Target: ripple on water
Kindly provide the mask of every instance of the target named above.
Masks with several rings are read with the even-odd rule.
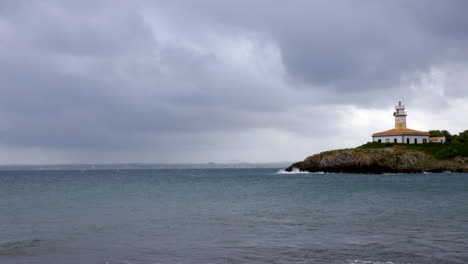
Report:
[[[0,243],[0,255],[16,255],[14,256],[23,255],[31,255],[31,249],[37,247],[44,241],[40,239],[26,239],[24,240],[8,241]]]

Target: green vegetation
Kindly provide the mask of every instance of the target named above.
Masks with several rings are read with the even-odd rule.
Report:
[[[468,157],[468,144],[459,144],[451,143],[443,144],[431,143],[426,144],[412,144],[405,146],[409,149],[421,150],[422,151],[433,156],[438,159],[446,159],[453,158],[457,156],[461,156]]]
[[[456,143],[467,144],[468,142],[468,130],[464,130],[466,131],[462,132],[458,135],[453,135],[451,139],[451,142],[454,143],[458,144]]]
[[[457,135],[452,135],[446,130],[430,130],[429,133],[431,137],[446,137],[446,142],[449,143],[467,143],[468,141],[468,130],[466,130]]]
[[[378,148],[395,147],[404,148],[410,150],[419,150],[424,152],[433,156],[437,159],[449,159],[458,156],[468,157],[468,129],[458,135],[451,135],[448,131],[444,130],[431,130],[429,132],[431,136],[445,136],[447,141],[445,144],[436,143],[414,144],[381,143],[375,142],[370,142],[357,148],[360,149]],[[450,138],[450,141],[447,139]]]
[[[406,144],[388,143],[387,143],[369,142],[365,144],[358,147],[356,148],[358,149],[362,149],[377,148],[381,148],[392,147],[396,145],[406,145]]]

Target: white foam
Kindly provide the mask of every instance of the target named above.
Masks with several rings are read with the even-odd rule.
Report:
[[[388,261],[371,261],[357,260],[353,260],[355,261],[350,261],[349,264],[395,264],[394,262]]]
[[[280,170],[275,174],[324,174],[324,172],[316,172],[302,171],[297,168],[295,168],[291,171]]]

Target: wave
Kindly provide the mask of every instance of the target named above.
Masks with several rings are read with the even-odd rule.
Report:
[[[349,264],[396,264],[396,263],[389,261],[373,261],[357,260],[352,260],[354,261],[349,261]]]
[[[296,168],[295,168],[291,171],[286,171],[283,169],[276,172],[276,174],[324,174],[324,172],[314,172],[302,171]]]
[[[27,255],[26,251],[27,252],[29,248],[38,247],[43,241],[44,240],[36,239],[30,239],[28,240],[6,241],[0,241],[0,255]]]

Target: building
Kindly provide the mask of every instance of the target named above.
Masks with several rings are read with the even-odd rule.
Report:
[[[406,114],[404,105],[400,102],[395,107],[394,118],[395,116],[395,128],[385,131],[372,134],[373,142],[386,143],[398,143],[415,144],[426,143],[430,142],[429,139],[429,133],[406,128]]]
[[[434,143],[445,143],[446,141],[445,137],[430,137],[429,140],[429,142]]]

